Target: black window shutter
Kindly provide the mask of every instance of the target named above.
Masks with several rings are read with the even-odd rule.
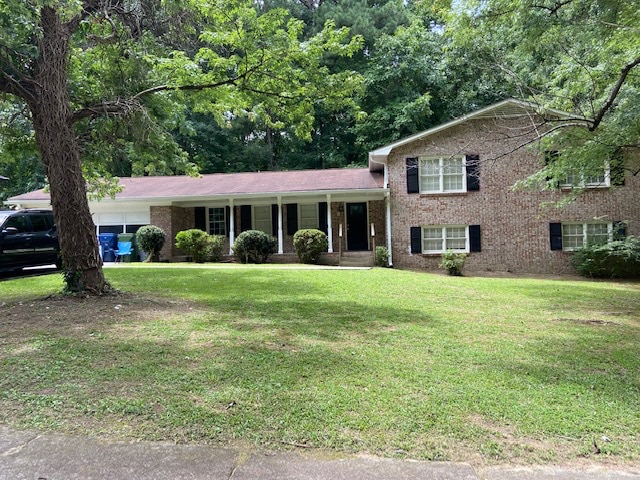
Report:
[[[411,249],[411,253],[422,253],[422,231],[421,227],[410,227]]]
[[[625,178],[624,159],[621,152],[616,152],[610,160],[610,177],[611,185],[618,186],[625,186]]]
[[[420,189],[419,184],[418,158],[407,158],[406,161],[407,190],[407,193],[419,193]]]
[[[278,205],[276,204],[272,204],[271,208],[272,220],[272,234],[275,238],[278,234]]]
[[[287,235],[291,236],[295,234],[298,228],[297,205],[298,204],[287,204],[286,209],[287,207]]]
[[[195,228],[203,231],[207,231],[206,211],[206,207],[194,207],[195,221]]]
[[[326,234],[328,234],[327,213],[327,209],[328,207],[327,202],[319,202],[318,215],[319,215],[318,222],[318,228]]]
[[[481,230],[480,225],[469,225],[469,238],[470,252],[481,252]]]
[[[240,231],[243,232],[252,229],[252,210],[250,205],[240,205]]]
[[[230,218],[231,210],[230,206],[226,206],[225,209],[225,232],[227,237],[229,237],[230,233]]]
[[[562,223],[549,223],[550,242],[550,246],[551,250],[562,250],[563,247],[562,242]]]
[[[234,219],[234,236],[236,237],[239,235],[240,231],[240,222],[238,222],[237,211],[237,206],[234,205],[232,210],[232,214]]]
[[[544,161],[545,167],[551,165],[556,161],[559,156],[559,152],[555,150],[545,150],[544,153]],[[559,181],[555,181],[551,187],[554,189],[558,189],[560,184],[559,185]],[[551,176],[548,176],[544,179],[548,182],[551,182],[552,178]]]
[[[627,237],[626,236],[626,223],[623,221],[615,221],[613,224],[613,240],[622,240]]]
[[[480,191],[479,166],[480,168],[479,161],[480,160],[479,155],[475,154],[466,155],[466,169],[467,191]]]

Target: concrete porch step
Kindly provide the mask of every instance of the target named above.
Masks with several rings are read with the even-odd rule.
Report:
[[[343,252],[340,261],[340,266],[353,267],[370,267],[374,266],[374,252],[370,251],[364,251],[362,252]]]

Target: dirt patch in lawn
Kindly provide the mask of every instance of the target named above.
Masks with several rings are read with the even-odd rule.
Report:
[[[125,293],[120,293],[101,297],[52,296],[40,299],[1,304],[0,331],[3,337],[15,340],[25,336],[31,336],[35,330],[50,333],[63,333],[68,335],[76,331],[80,333],[88,328],[95,329],[100,327],[123,322],[149,320],[173,316],[184,313],[192,313],[199,307],[191,302],[178,301],[161,298],[153,298]]]

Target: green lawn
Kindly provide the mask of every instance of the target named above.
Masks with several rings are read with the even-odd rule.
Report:
[[[640,459],[640,284],[636,282],[604,282],[510,278],[453,277],[394,270],[287,270],[280,268],[232,268],[210,269],[143,267],[105,270],[114,287],[136,294],[95,302],[88,300],[38,299],[61,289],[61,275],[0,281],[0,398],[0,423],[17,427],[191,442],[238,442],[271,447],[303,446],[413,458],[497,462],[562,462],[585,456],[631,462]],[[602,453],[592,453],[594,439]],[[20,316],[31,311],[28,322]]]

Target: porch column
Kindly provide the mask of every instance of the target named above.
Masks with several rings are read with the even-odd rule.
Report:
[[[389,192],[385,192],[385,197],[386,213],[385,213],[387,244],[387,247],[389,255],[388,260],[388,266],[393,266],[392,253],[392,246],[391,223],[391,203],[390,196]]]
[[[282,197],[277,195],[278,215],[278,239],[277,237],[278,245],[278,254],[283,254],[283,225],[282,202]]]
[[[234,204],[233,199],[230,199],[229,202],[230,211],[229,226],[229,254],[233,256],[233,245],[235,241],[235,225]]]
[[[327,225],[328,247],[328,253],[333,253],[333,243],[332,226],[331,203],[331,194],[326,194],[327,202]]]

